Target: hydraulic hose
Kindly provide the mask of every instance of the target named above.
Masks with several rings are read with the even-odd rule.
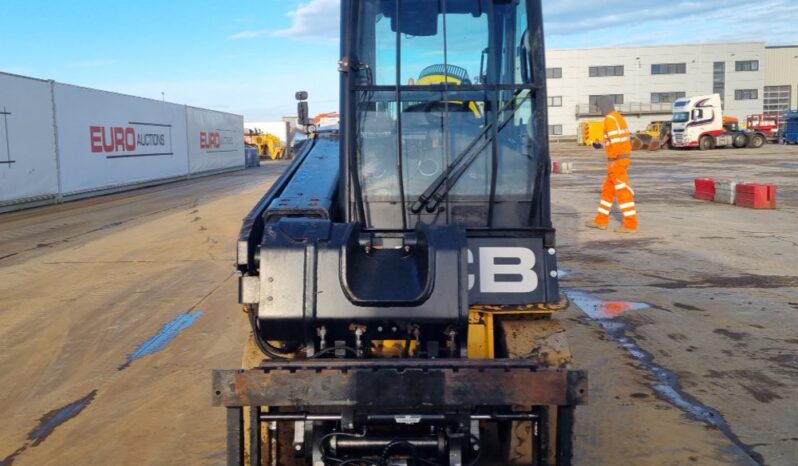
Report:
[[[248,308],[247,311],[254,338],[257,345],[261,351],[272,359],[281,360],[286,360],[289,353],[280,348],[278,348],[261,338],[258,326],[257,316],[253,308]]]
[[[278,348],[262,338],[259,331],[257,315],[252,308],[248,308],[247,311],[254,338],[257,345],[261,351],[272,359],[277,360],[289,360],[288,355],[294,353],[294,351],[286,350],[282,348]],[[338,350],[343,350],[357,356],[357,352],[354,348],[347,346],[333,346],[320,351],[305,359],[315,359]],[[294,358],[298,360],[303,358]]]

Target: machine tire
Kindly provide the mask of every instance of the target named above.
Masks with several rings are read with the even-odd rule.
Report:
[[[703,151],[707,150],[711,150],[715,148],[714,138],[712,136],[706,135],[702,136],[699,140],[699,149]]]
[[[497,338],[497,357],[536,360],[542,367],[557,368],[565,368],[569,366],[572,358],[562,325],[554,318],[530,315],[496,316]],[[530,423],[513,422],[501,425],[502,438],[501,447],[504,458],[504,464],[517,466],[538,464],[532,447],[534,443]],[[544,447],[548,452],[542,463],[559,466],[567,464],[557,460],[557,406],[551,406],[543,411],[548,413],[541,427],[547,432],[547,443]]]
[[[747,144],[747,139],[745,135],[743,134],[738,134],[734,136],[733,141],[733,147],[736,148],[744,148]]]
[[[663,145],[660,140],[656,138],[652,138],[648,145],[648,150],[651,151],[657,151],[663,148]]]
[[[751,147],[756,149],[760,148],[764,146],[766,142],[766,138],[761,134],[754,134],[751,139]]]

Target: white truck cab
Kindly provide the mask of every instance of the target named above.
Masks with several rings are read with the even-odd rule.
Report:
[[[716,136],[724,133],[722,105],[719,94],[710,95],[678,99],[674,103],[673,108],[672,131],[672,143],[674,147],[699,147],[700,139],[707,135]]]
[[[760,131],[750,131],[740,130],[738,119],[731,117],[724,117],[721,99],[719,94],[701,96],[678,99],[674,102],[672,121],[672,136],[671,143],[673,148],[693,148],[697,147],[704,150],[726,147],[742,148],[746,147],[761,148],[767,141],[766,135]]]

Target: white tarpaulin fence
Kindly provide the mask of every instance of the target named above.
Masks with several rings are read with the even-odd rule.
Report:
[[[0,73],[0,206],[13,203],[55,198],[59,191],[51,92],[51,86],[49,82]]]
[[[244,125],[242,116],[190,107],[186,107],[186,118],[187,124],[189,168],[191,174],[243,166],[244,162],[244,142],[242,134]]]
[[[56,83],[54,89],[62,195],[67,195],[166,178],[172,178],[187,174],[188,156],[186,141],[185,107],[183,106]]]
[[[35,201],[57,201],[65,197],[118,189],[223,170],[244,168],[243,117],[236,115],[113,93],[0,73],[0,211]]]

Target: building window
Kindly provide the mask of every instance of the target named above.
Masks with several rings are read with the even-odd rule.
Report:
[[[759,60],[748,60],[746,61],[736,61],[735,66],[736,71],[759,71]]]
[[[548,107],[562,107],[562,97],[560,96],[549,96],[548,99]]]
[[[624,76],[624,65],[619,65],[617,66],[595,66],[589,67],[589,77],[594,77]]]
[[[563,125],[559,124],[557,125],[549,125],[549,135],[552,136],[562,136],[563,134]]]
[[[672,103],[681,98],[687,97],[685,92],[657,92],[655,93],[651,93],[651,103]]]
[[[764,89],[764,102],[763,109],[766,114],[778,116],[778,118],[783,119],[786,112],[790,109],[792,87],[788,85],[782,86],[766,86]]]
[[[686,74],[686,63],[669,63],[667,64],[651,64],[651,75],[668,74]]]
[[[725,62],[714,62],[713,69],[713,93],[720,95],[722,101],[726,100],[725,99],[725,70],[726,66]]]
[[[741,90],[735,90],[735,100],[754,100],[758,99],[758,89],[743,89]]]
[[[599,112],[598,105],[598,99],[603,95],[589,95],[589,101],[590,111],[594,113]],[[612,98],[616,105],[620,105],[624,103],[624,96],[621,94],[606,95],[606,96]]]
[[[546,71],[546,77],[549,79],[561,79],[562,77],[562,68],[547,68]]]

